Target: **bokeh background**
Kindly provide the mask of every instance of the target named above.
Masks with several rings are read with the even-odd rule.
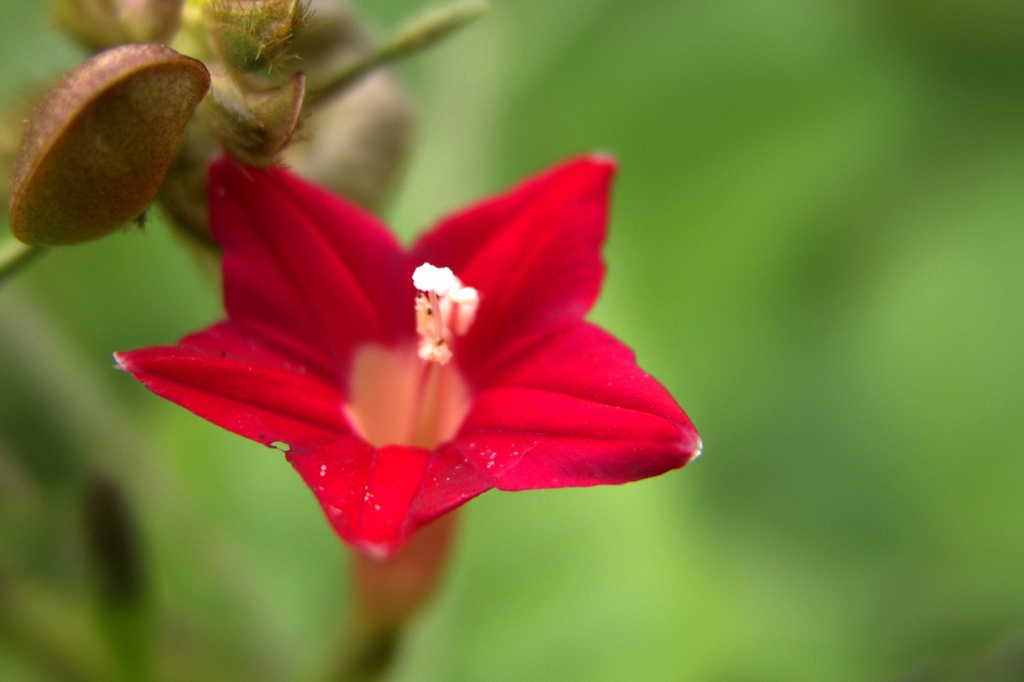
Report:
[[[468,505],[453,569],[437,601],[413,628],[396,680],[837,680],[1024,679],[1024,106],[1024,5],[1014,0],[845,1],[494,0],[490,15],[443,45],[399,67],[419,110],[417,148],[385,216],[407,240],[440,215],[575,153],[598,148],[619,158],[605,292],[592,317],[627,342],[687,410],[706,441],[704,456],[681,471],[622,488],[486,494]],[[220,317],[218,295],[157,218],[145,229],[46,254],[0,292],[0,680],[74,679],[74,665],[101,650],[80,518],[84,482],[98,472],[120,480],[138,517],[161,638],[161,671],[173,679],[318,680],[329,667],[345,632],[347,557],[310,494],[279,453],[228,434],[153,396],[112,366],[111,351],[167,343]],[[0,35],[0,87],[5,95],[76,64],[82,56],[50,29],[38,0],[5,0]],[[364,16],[384,31],[424,5],[420,0],[359,0]]]

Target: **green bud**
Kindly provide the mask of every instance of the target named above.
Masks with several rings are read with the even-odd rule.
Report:
[[[277,157],[305,176],[362,205],[372,208],[380,206],[407,152],[412,114],[409,102],[396,77],[385,69],[378,69],[339,92],[313,100],[308,95],[310,83],[366,58],[374,50],[373,42],[349,4],[337,0],[312,0],[310,7],[316,18],[299,34],[292,48],[307,77],[302,113],[302,135],[294,135]],[[216,74],[211,96],[207,98],[185,132],[158,198],[176,231],[203,261],[204,270],[217,246],[210,235],[207,200],[207,165],[223,144],[238,158],[265,165],[269,159],[267,151],[281,145],[282,138],[255,154],[261,132],[247,98],[260,83],[255,74],[229,74],[224,72]],[[279,95],[278,103],[289,98]]]
[[[380,209],[409,151],[413,114],[409,100],[396,76],[385,68],[377,68],[349,82],[348,86],[321,97],[308,97],[302,133],[285,151],[283,160],[300,174],[369,209]],[[375,50],[374,42],[349,5],[331,0],[314,0],[310,6],[316,18],[296,41],[295,50],[308,77],[308,91],[314,91],[337,74],[371,57]]]
[[[167,42],[177,30],[184,0],[52,0],[52,11],[56,24],[70,36],[90,51],[98,51],[129,42]]]
[[[304,123],[303,135],[285,151],[284,161],[302,175],[371,210],[380,208],[400,171],[409,150],[413,115],[409,100],[394,74],[385,69],[377,69],[334,96],[319,100]]]
[[[11,185],[11,228],[15,236],[27,243],[45,245],[70,244],[97,238],[138,217],[155,198],[188,120],[209,87],[209,74],[201,63],[158,44],[129,44],[101,53],[70,72],[48,92],[30,120],[17,154]]]
[[[217,77],[207,103],[211,126],[225,150],[245,164],[260,167],[272,165],[290,140],[298,124],[305,95],[305,75],[297,73],[279,87],[265,91],[243,92],[231,77]]]
[[[308,3],[301,0],[213,0],[204,7],[204,13],[213,47],[218,56],[229,69],[246,72],[258,70],[270,70],[291,54],[290,50],[293,42],[308,17]]]

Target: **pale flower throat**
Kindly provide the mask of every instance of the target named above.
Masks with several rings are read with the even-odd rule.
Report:
[[[347,413],[354,426],[367,441],[378,447],[389,445],[411,445],[432,449],[454,436],[469,408],[471,395],[456,365],[448,365],[453,356],[453,340],[467,332],[474,322],[479,302],[477,289],[464,286],[449,268],[441,268],[425,263],[415,270],[412,281],[418,291],[415,300],[416,328],[419,339],[415,351],[409,346],[387,347],[372,345],[360,347],[354,355],[351,393]]]

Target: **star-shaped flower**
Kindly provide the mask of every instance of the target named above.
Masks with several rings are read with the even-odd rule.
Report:
[[[222,245],[226,320],[171,345],[115,354],[118,363],[154,392],[235,433],[280,449],[317,497],[334,529],[347,542],[370,555],[387,556],[397,550],[418,528],[489,489],[514,490],[625,483],[683,466],[700,452],[700,439],[688,418],[661,384],[637,367],[631,350],[583,317],[597,298],[604,273],[600,250],[606,235],[609,191],[615,163],[604,156],[586,156],[544,172],[507,193],[448,217],[406,251],[382,224],[363,211],[281,169],[258,170],[221,159],[209,170],[212,234]]]

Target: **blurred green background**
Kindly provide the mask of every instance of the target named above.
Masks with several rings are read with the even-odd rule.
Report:
[[[949,679],[991,668],[991,679],[1022,679],[1024,646],[1024,4],[1017,1],[849,2],[496,0],[488,17],[401,69],[419,112],[417,149],[386,217],[406,239],[445,213],[572,154],[598,148],[619,158],[605,293],[592,317],[634,347],[641,365],[664,382],[691,416],[706,443],[704,457],[681,471],[621,488],[486,494],[468,505],[452,573],[437,601],[414,627],[396,680],[620,680],[775,681]],[[98,470],[122,480],[139,520],[161,634],[161,671],[175,679],[318,680],[341,645],[347,607],[345,555],[312,496],[279,453],[225,433],[154,397],[112,366],[111,351],[168,343],[219,318],[219,296],[157,219],[150,227],[48,254],[0,291],[0,600],[0,680],[62,680],[99,647],[79,520],[84,480]],[[37,0],[5,0],[0,36],[0,86],[4,95],[75,65],[82,57],[50,29]],[[383,30],[424,6],[419,0],[363,0],[356,4]]]

